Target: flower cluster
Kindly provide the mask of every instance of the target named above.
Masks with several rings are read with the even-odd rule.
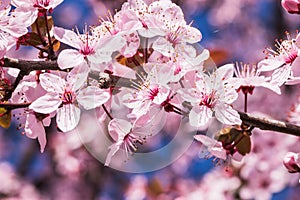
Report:
[[[82,31],[77,27],[71,30],[57,26],[51,16],[53,10],[64,0],[2,0],[0,6],[0,126],[8,129],[13,115],[18,121],[19,127],[27,137],[38,140],[41,152],[45,151],[47,140],[46,127],[53,125],[60,132],[66,133],[64,136],[71,136],[73,131],[87,130],[90,137],[85,141],[78,141],[71,149],[78,149],[84,143],[90,143],[100,152],[105,154],[103,162],[105,166],[116,166],[136,153],[145,154],[155,138],[171,136],[163,133],[170,132],[175,133],[176,125],[181,126],[178,130],[192,141],[196,140],[193,150],[197,149],[201,158],[211,159],[216,166],[226,164],[226,174],[216,171],[204,177],[201,184],[183,182],[194,187],[189,188],[178,183],[173,183],[170,177],[163,180],[168,182],[169,188],[181,188],[183,192],[172,196],[181,199],[198,199],[200,193],[206,192],[204,199],[232,199],[236,198],[249,199],[269,199],[273,193],[278,192],[292,182],[290,173],[300,173],[299,152],[299,139],[292,136],[283,137],[277,134],[255,130],[258,128],[283,132],[299,136],[299,126],[300,103],[294,104],[288,117],[289,124],[271,119],[260,113],[255,113],[264,117],[256,117],[247,113],[253,103],[258,109],[270,109],[279,113],[294,99],[285,97],[285,104],[278,108],[264,105],[279,101],[268,94],[281,95],[296,90],[296,87],[281,87],[285,85],[295,85],[300,83],[298,64],[300,53],[300,33],[293,35],[286,32],[286,40],[276,40],[275,48],[265,48],[266,57],[255,64],[232,63],[218,62],[218,67],[212,66],[210,56],[217,52],[201,48],[198,44],[202,39],[202,33],[187,20],[180,7],[170,0],[129,0],[122,5],[120,10],[114,13],[108,12],[106,17],[100,17],[99,23],[91,26],[85,25]],[[50,142],[57,146],[53,150],[58,170],[62,174],[79,174],[83,164],[64,142],[63,136],[59,135],[57,140],[51,138]],[[38,60],[19,60],[7,57],[14,46],[17,51],[22,46],[32,46],[38,51]],[[236,0],[235,11],[224,13],[219,11],[213,14],[220,24],[229,24],[229,20],[223,20],[225,15],[232,19],[237,17],[243,5],[249,5],[251,1],[244,4]],[[299,14],[299,0],[281,0],[283,8],[290,13]],[[195,152],[190,151],[177,168],[173,167],[178,175],[186,172]],[[141,196],[147,196],[147,180],[137,177],[138,191]],[[137,184],[133,182],[128,188],[128,196],[136,197],[135,189]],[[86,116],[92,112],[100,128],[94,131],[91,118]],[[223,7],[233,7],[230,0],[215,4]],[[101,145],[93,143],[101,129],[104,134],[99,137]],[[1,167],[6,171],[12,171],[5,166]],[[258,96],[256,91],[266,91]],[[119,159],[123,152],[126,159]],[[271,156],[274,151],[278,152],[275,156]],[[145,148],[140,152],[141,144]],[[82,126],[81,120],[87,122]],[[238,101],[244,96],[244,101]],[[171,154],[167,157],[177,157]]]
[[[12,12],[6,12],[9,8],[9,1],[2,12],[11,26],[0,27],[2,32],[17,38],[17,45],[32,45],[41,51],[40,57],[52,60],[56,59],[55,52],[55,43],[61,42],[73,48],[64,49],[58,54],[57,61],[60,72],[54,71],[35,71],[24,77],[17,86],[12,94],[11,103],[32,103],[26,110],[25,134],[31,138],[38,138],[43,153],[46,143],[46,134],[43,126],[49,126],[52,118],[56,117],[57,128],[63,132],[73,131],[80,121],[81,109],[87,110],[95,109],[100,113],[99,122],[104,123],[105,119],[109,117],[108,132],[114,142],[109,148],[106,164],[108,166],[112,158],[122,147],[125,151],[127,156],[138,150],[139,145],[143,144],[147,138],[159,132],[169,113],[175,113],[188,118],[190,126],[200,129],[205,128],[214,117],[224,125],[241,127],[236,133],[245,134],[249,127],[241,126],[242,122],[238,113],[231,105],[237,100],[240,89],[245,95],[253,93],[254,87],[262,86],[270,89],[279,94],[282,83],[297,83],[298,77],[292,77],[292,64],[298,56],[298,39],[289,39],[281,42],[277,52],[270,49],[271,57],[260,62],[258,66],[226,64],[210,72],[204,62],[209,58],[209,51],[205,49],[200,50],[196,45],[202,38],[201,32],[186,22],[181,8],[169,0],[163,1],[155,1],[149,4],[141,0],[131,0],[123,4],[122,9],[113,15],[109,12],[106,20],[102,18],[97,26],[85,26],[83,32],[71,30],[53,26],[53,22],[46,16],[63,1],[14,1],[10,3],[17,8]],[[212,153],[216,157],[226,160],[228,155],[232,155],[237,151],[243,155],[246,153],[236,147],[240,141],[239,136],[226,142],[209,138],[205,138],[200,135],[195,138],[211,149],[219,146],[220,154]],[[127,108],[126,114],[122,116],[113,114],[122,106]],[[266,71],[274,70],[273,76],[269,77],[260,74]],[[27,28],[30,24],[33,32],[27,33]],[[5,55],[7,45],[2,52],[1,58]],[[103,81],[103,76],[114,81]],[[42,19],[46,25],[40,28]],[[19,17],[24,18],[21,25]],[[33,89],[36,95],[31,94]],[[36,42],[37,38],[41,41]]]
[[[79,123],[83,110],[95,110],[98,114],[98,123],[107,124],[107,130],[112,143],[108,149],[105,165],[110,165],[114,156],[123,149],[127,157],[132,154],[151,137],[160,132],[171,112],[189,120],[189,126],[197,130],[205,130],[211,121],[215,119],[225,127],[217,133],[207,136],[201,134],[193,137],[205,147],[205,157],[226,161],[230,158],[240,161],[242,157],[249,153],[252,147],[250,138],[253,127],[243,122],[233,104],[238,98],[240,90],[245,98],[244,111],[247,112],[247,94],[252,95],[255,87],[263,87],[281,95],[280,86],[300,83],[300,77],[296,76],[295,64],[300,54],[299,34],[293,39],[287,32],[287,40],[276,41],[276,50],[269,48],[265,50],[267,57],[256,65],[240,64],[226,64],[211,71],[207,61],[211,55],[207,49],[200,49],[196,44],[202,40],[202,33],[186,20],[180,7],[169,0],[152,2],[148,4],[142,0],[129,0],[122,5],[121,9],[114,14],[108,13],[106,18],[101,18],[99,25],[85,26],[82,32],[76,27],[75,31],[55,26],[50,15],[53,9],[60,4],[63,0],[32,0],[22,1],[15,0],[11,1],[3,1],[0,8],[0,57],[4,63],[6,52],[15,45],[17,50],[21,45],[33,46],[40,51],[39,58],[50,60],[57,60],[57,69],[35,70],[22,69],[17,76],[12,77],[1,69],[1,89],[6,91],[1,93],[1,103],[28,104],[24,111],[25,124],[20,126],[29,138],[37,138],[40,144],[40,152],[44,151],[47,141],[44,127],[50,126],[52,117],[56,119],[57,129],[62,132],[69,132],[75,130]],[[298,171],[298,158],[289,155],[284,164],[290,172]],[[296,123],[298,116],[298,106],[291,114],[291,120]],[[0,117],[10,117],[10,109],[3,109]],[[282,1],[283,6],[290,12],[291,4],[287,1]],[[60,42],[70,47],[60,50]],[[14,86],[10,83],[10,79],[16,78]],[[123,113],[117,113],[121,108]],[[253,172],[246,172],[247,176]]]

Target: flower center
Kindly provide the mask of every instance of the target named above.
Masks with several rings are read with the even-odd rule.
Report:
[[[159,91],[159,89],[160,88],[156,87],[152,89],[148,89],[150,90],[149,95],[149,99],[154,100],[154,98],[158,95]]]
[[[205,106],[211,109],[212,108],[214,107],[215,103],[215,92],[210,93],[212,94],[207,94],[203,95],[202,99],[199,104],[201,106]]]
[[[71,104],[75,101],[76,97],[74,93],[75,92],[69,91],[65,91],[63,95],[62,94],[62,98],[63,104]]]
[[[122,146],[124,149],[127,155],[129,153],[131,155],[138,150],[137,142],[138,143],[141,145],[144,143],[142,140],[136,137],[130,133],[128,133],[124,138],[123,140],[124,142]]]
[[[286,63],[288,64],[292,64],[294,60],[298,57],[297,52],[294,51],[290,52],[290,53],[286,55],[285,60]]]
[[[267,49],[266,53],[270,54],[268,55],[273,55],[274,57],[279,56],[281,56],[283,60],[284,60],[286,64],[292,64],[294,61],[298,56],[298,47],[297,47],[295,39],[290,38],[290,36],[287,32],[287,40],[281,40],[279,41],[277,40],[275,45],[277,49],[275,51],[271,49]]]
[[[171,32],[167,34],[166,39],[174,45],[172,46],[175,46],[181,42],[181,38],[179,37],[182,37],[183,33],[182,29],[183,30],[180,26],[175,30],[177,31],[171,31]]]
[[[85,35],[83,38],[81,38],[84,44],[83,48],[81,48],[79,52],[85,56],[91,55],[91,54],[95,53],[94,49],[89,45],[89,41],[90,43],[89,38],[90,40],[89,36],[89,32],[88,34],[87,29]]]
[[[237,90],[238,93],[240,90],[244,93],[242,94],[245,94],[249,93],[251,96],[253,93],[253,89],[254,91],[255,86],[249,85],[251,86],[240,86]]]
[[[89,55],[93,54],[94,53],[94,49],[90,47],[87,45],[85,45],[81,50],[80,48],[80,53],[86,56]]]
[[[175,75],[179,74],[182,70],[181,66],[178,64],[177,63],[175,70],[174,71],[174,75]]]
[[[39,8],[43,8],[49,6],[50,0],[36,0],[34,6],[35,7]]]

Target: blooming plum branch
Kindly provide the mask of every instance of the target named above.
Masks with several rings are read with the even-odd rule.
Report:
[[[265,50],[266,57],[256,65],[238,63],[224,65],[210,71],[206,62],[210,56],[209,50],[197,47],[202,38],[201,32],[186,21],[181,8],[170,0],[156,1],[148,4],[141,0],[129,0],[123,4],[121,10],[112,15],[109,11],[107,19],[101,19],[99,25],[85,26],[83,32],[77,29],[71,30],[55,26],[50,13],[64,0],[25,1],[13,0],[2,7],[0,11],[0,56],[1,60],[0,87],[0,123],[5,129],[9,127],[11,111],[15,109],[23,109],[25,114],[24,131],[28,137],[39,140],[41,153],[46,148],[46,133],[44,127],[48,126],[54,117],[59,131],[68,132],[77,129],[83,110],[95,110],[98,122],[105,126],[108,133],[113,142],[108,149],[105,165],[110,165],[116,155],[124,148],[127,157],[137,151],[139,146],[156,134],[160,133],[171,114],[178,114],[183,121],[187,119],[188,127],[203,131],[215,119],[224,126],[221,130],[215,131],[211,136],[197,135],[194,138],[206,147],[205,156],[228,161],[231,157],[237,160],[250,153],[252,144],[251,137],[254,128],[285,133],[291,135],[300,136],[300,127],[295,124],[254,116],[248,113],[249,95],[256,95],[256,87],[264,87],[281,96],[281,87],[285,85],[295,85],[300,83],[300,79],[297,75],[295,66],[300,54],[300,34],[294,37],[287,33],[287,40],[276,40],[276,49],[269,48]],[[14,47],[18,50],[22,45],[34,47],[39,50],[38,60],[26,60],[7,57],[7,51]],[[290,154],[284,163],[290,171],[299,171],[299,158]],[[299,1],[282,1],[283,6],[289,13],[299,13]],[[238,112],[235,107],[239,91],[244,95],[244,112]],[[72,48],[60,49],[60,42]],[[17,75],[12,75],[11,69],[19,69]]]
[[[289,134],[293,135],[300,136],[300,127],[296,125],[287,123],[282,121],[275,120],[254,116],[248,113],[239,112],[241,119],[245,124],[259,128],[263,130],[270,130]],[[38,61],[22,60],[9,58],[5,57],[3,67],[15,68],[28,73],[32,71],[41,70],[62,70],[58,66],[57,61]],[[100,84],[100,88],[107,88],[114,87],[118,85],[122,85],[124,87],[128,87],[128,88],[132,87],[132,82],[135,79],[124,78],[112,74],[104,73],[100,73],[91,72],[89,76],[96,80],[99,80]],[[14,108],[27,107],[31,104],[30,103],[20,104],[15,104],[1,103],[0,107],[14,109]],[[248,81],[252,84],[254,82]]]

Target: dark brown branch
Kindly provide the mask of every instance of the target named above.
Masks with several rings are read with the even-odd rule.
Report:
[[[5,100],[7,101],[11,98],[14,91],[17,87],[20,82],[24,77],[24,76],[28,75],[28,72],[22,71],[20,71],[15,81],[12,89],[8,91],[7,95],[5,96]]]
[[[25,72],[28,73],[35,70],[61,70],[58,66],[56,61],[32,61],[19,59],[15,59],[6,57],[4,58],[4,62],[2,66],[5,67],[15,68]]]
[[[253,126],[259,128],[263,130],[269,130],[279,132],[286,133],[291,135],[300,136],[300,126],[295,125],[280,121],[263,118],[257,117],[241,112],[239,112],[241,119],[246,125]],[[20,69],[22,71],[28,73],[35,70],[61,70],[58,66],[56,61],[34,61],[20,60],[9,58],[4,58],[4,63],[3,67],[8,67]],[[104,88],[115,87],[127,87],[132,88],[132,82],[137,80],[124,78],[116,76],[106,73],[94,73],[94,72],[90,74],[90,77],[99,81],[100,87]],[[0,104],[0,107],[7,107],[7,104]],[[11,109],[16,108],[14,107],[10,107]]]
[[[10,99],[12,95],[12,94],[24,76],[28,75],[31,71],[40,70],[59,70],[58,66],[56,61],[32,61],[17,59],[9,58],[5,57],[3,60],[3,64],[2,67],[7,67],[19,69],[20,71],[16,79],[13,87],[12,90],[10,90],[5,99],[6,101]]]
[[[246,125],[253,126],[262,130],[267,130],[279,132],[286,133],[291,135],[300,136],[300,127],[296,125],[280,121],[276,120],[272,120],[270,119],[253,116],[252,115],[241,112],[239,112],[241,120],[242,120]]]
[[[31,103],[17,103],[19,104],[11,103],[0,103],[0,108],[5,108],[11,110],[13,109],[24,108],[28,107]]]
[[[32,61],[28,60],[16,59],[6,57],[4,58],[4,62],[3,67],[15,68],[27,73],[28,75],[31,71],[40,70],[52,70],[67,71],[65,70],[61,70],[58,66],[58,65],[56,61]],[[90,77],[97,80],[101,83],[103,89],[104,88],[108,88],[112,86],[123,87],[132,87],[132,81],[138,81],[136,80],[119,77],[111,74],[103,73],[99,75],[99,73],[94,72],[90,73]],[[106,76],[109,75],[108,77]]]

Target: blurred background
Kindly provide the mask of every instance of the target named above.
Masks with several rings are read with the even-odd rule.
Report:
[[[110,200],[121,199],[136,200],[157,199],[161,200],[182,199],[220,199],[266,199],[281,200],[285,199],[294,200],[299,199],[300,187],[298,183],[299,175],[291,175],[284,168],[282,164],[283,155],[288,151],[300,151],[300,138],[256,130],[252,138],[253,142],[252,153],[246,157],[243,165],[231,164],[235,167],[225,166],[215,166],[212,160],[199,159],[200,144],[195,142],[191,146],[188,151],[171,165],[163,169],[152,172],[141,174],[125,173],[106,167],[91,155],[82,144],[79,136],[75,133],[69,133],[65,134],[58,132],[54,126],[46,129],[48,142],[44,153],[40,154],[38,142],[22,135],[22,130],[17,131],[17,127],[23,121],[14,118],[14,124],[7,130],[1,128],[0,141],[0,199],[51,199],[74,200],[89,199]],[[275,39],[286,38],[285,31],[289,31],[292,36],[296,36],[300,21],[300,16],[287,14],[281,7],[279,0],[178,0],[173,2],[181,6],[185,14],[186,22],[190,22],[202,32],[203,38],[199,45],[210,50],[213,59],[218,66],[236,61],[246,63],[255,64],[265,57],[263,50],[269,47],[274,47]],[[66,0],[54,10],[53,15],[55,25],[71,29],[77,26],[81,31],[85,24],[94,25],[99,25],[98,17],[105,17],[109,9],[113,13],[121,8],[123,1],[115,0]],[[254,113],[262,112],[282,121],[287,118],[290,109],[297,100],[298,96],[298,86],[282,88],[282,95],[278,96],[264,89],[255,90],[254,95],[249,97],[249,112]],[[10,56],[29,59],[38,57],[36,51],[23,47],[20,52],[11,51]],[[157,138],[162,145],[168,143],[172,137],[172,128],[168,127],[165,135]],[[243,108],[239,100],[235,108]]]

